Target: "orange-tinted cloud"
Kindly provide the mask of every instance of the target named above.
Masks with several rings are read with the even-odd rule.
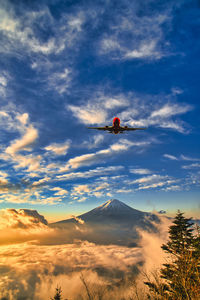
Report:
[[[1,211],[0,228],[4,228],[4,227],[8,228],[12,228],[33,229],[37,229],[40,227],[42,228],[48,224],[47,220],[35,210],[23,209],[6,209]]]
[[[108,299],[120,299],[126,296],[131,296],[131,291],[130,286],[119,284],[122,278],[132,278],[134,271],[141,269],[149,271],[162,262],[163,254],[160,248],[161,244],[165,241],[167,232],[168,222],[166,217],[162,217],[163,222],[158,225],[159,232],[151,234],[146,232],[140,231],[141,238],[139,247],[134,248],[115,245],[99,245],[86,241],[76,241],[71,237],[72,233],[70,230],[58,229],[49,228],[44,217],[34,210],[20,210],[8,209],[4,211],[1,219],[7,222],[7,228],[4,226],[0,233],[0,275],[0,297],[7,297],[11,300],[24,297],[33,300],[46,300],[53,296],[57,285],[62,286],[63,294],[63,298],[74,299],[80,295],[84,296],[85,290],[80,278],[82,272],[84,277],[92,291],[97,291],[102,287],[103,290],[105,286],[112,285],[112,290],[106,292]],[[81,227],[86,225],[77,223],[73,230],[77,231],[76,226]],[[87,229],[84,233],[85,240],[87,238]],[[10,238],[10,242],[6,244],[6,239]]]

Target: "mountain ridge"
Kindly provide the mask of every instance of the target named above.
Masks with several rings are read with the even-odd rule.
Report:
[[[115,199],[110,199],[101,205],[87,212],[77,216],[77,218],[85,219],[85,217],[100,216],[104,215],[106,218],[106,216],[109,217],[119,217],[119,215],[133,216],[134,215],[138,217],[138,216],[147,215],[151,215],[151,213],[143,212],[135,209],[129,206],[123,202],[119,200]],[[76,220],[76,218],[69,218],[64,220],[61,220],[51,224],[55,224],[68,222],[74,220]]]
[[[159,217],[154,214],[140,211],[135,209],[116,199],[111,199],[99,206],[81,215],[68,219],[49,224],[50,227],[66,230],[66,235],[70,235],[70,242],[77,240],[86,240],[98,244],[110,245],[111,244],[133,247],[139,245],[140,235],[139,231],[144,230],[150,232],[157,232],[157,226],[155,225],[160,223]]]

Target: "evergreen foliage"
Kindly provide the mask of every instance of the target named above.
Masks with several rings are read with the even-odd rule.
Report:
[[[53,300],[61,300],[62,298],[61,292],[62,293],[61,287],[57,287],[56,290],[55,296],[52,298],[50,299]]]
[[[194,254],[197,259],[200,257],[200,226],[196,225],[196,229],[197,233],[194,239]]]
[[[178,212],[173,223],[175,225],[171,225],[169,229],[169,241],[164,246],[163,244],[161,248],[166,252],[178,255],[182,253],[184,249],[188,249],[192,246],[193,237],[192,233],[194,229],[192,228],[193,224],[191,221],[191,218],[185,218],[182,213],[179,210]]]
[[[191,218],[185,218],[179,210],[172,224],[169,229],[169,240],[166,244],[162,245],[162,249],[169,254],[170,262],[163,265],[163,267],[160,272],[161,274],[161,278],[164,279],[164,283],[145,282],[149,289],[158,296],[162,297],[157,299],[200,299],[200,238],[199,234],[194,235],[194,225],[191,221]]]

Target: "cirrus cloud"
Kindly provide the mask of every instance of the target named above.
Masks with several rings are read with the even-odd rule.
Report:
[[[129,150],[132,147],[142,147],[147,146],[153,141],[139,141],[133,142],[126,139],[120,139],[118,143],[114,144],[112,144],[109,148],[101,150],[98,151],[94,153],[84,154],[70,159],[65,166],[60,168],[59,172],[65,172],[70,170],[71,169],[76,169],[83,166],[89,166],[98,163],[103,159],[108,157],[112,155],[112,154],[116,154],[125,151]]]
[[[67,142],[61,143],[56,143],[50,144],[50,145],[45,147],[45,150],[53,152],[54,155],[66,155],[68,151],[68,150],[70,147],[71,141],[69,140],[65,141]]]

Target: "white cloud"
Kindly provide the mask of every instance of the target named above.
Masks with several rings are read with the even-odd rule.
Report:
[[[120,189],[116,190],[116,193],[131,193],[134,191],[132,189],[128,189],[122,188],[124,189]]]
[[[142,58],[142,59],[149,58],[154,58],[158,59],[162,57],[161,53],[156,49],[157,47],[157,41],[156,39],[152,41],[146,41],[142,44],[141,44],[139,48],[132,51],[126,51],[125,56],[125,58],[129,59],[133,59]]]
[[[38,170],[40,167],[40,162],[42,158],[41,155],[34,155],[30,154],[32,155],[15,155],[12,157],[13,161],[17,164],[14,167],[15,169],[24,168],[28,167],[27,171],[30,172]]]
[[[181,160],[186,161],[200,161],[200,160],[199,158],[195,158],[187,156],[186,156],[182,154],[178,157],[173,155],[167,154],[162,155],[166,158],[170,159],[171,160],[176,160],[183,161]]]
[[[78,32],[82,31],[83,19],[83,13],[82,15],[80,14],[77,16],[69,18],[68,25],[69,23],[70,28],[77,30]]]
[[[99,183],[99,185],[95,186],[95,191],[99,191],[107,188],[111,185],[107,182],[102,182],[104,183]]]
[[[130,59],[159,59],[167,54],[167,45],[164,39],[163,24],[169,25],[171,21],[171,18],[168,11],[162,11],[158,13],[155,13],[150,16],[138,16],[137,10],[138,10],[137,6],[133,3],[125,2],[124,4],[126,8],[124,9],[120,9],[116,17],[111,21],[111,25],[100,41],[98,49],[99,49],[99,53],[104,55],[109,54],[111,59],[121,59],[125,60]],[[165,48],[165,51],[162,50]]]
[[[70,146],[71,142],[70,140],[65,141],[67,142],[61,143],[54,143],[46,147],[45,146],[45,150],[50,151],[54,153],[54,155],[66,155]]]
[[[34,178],[40,177],[40,175],[39,174],[35,172],[32,172],[26,175],[29,177]]]
[[[47,9],[42,12],[34,13],[25,13],[21,18],[17,18],[14,14],[12,9],[1,9],[0,14],[3,18],[0,23],[0,29],[7,38],[9,42],[4,45],[7,46],[7,50],[13,51],[14,48],[18,50],[22,47],[27,48],[28,51],[39,53],[48,54],[55,52],[59,52],[64,46],[61,44],[53,38],[49,38],[48,42],[42,42],[35,34],[32,28],[35,21],[41,21],[44,16],[50,20],[52,20],[51,15]],[[9,48],[8,48],[10,42],[10,47],[13,47],[13,49]],[[5,39],[4,42],[5,44]]]
[[[83,143],[83,147],[87,147],[89,149],[95,148],[99,146],[104,140],[104,135],[102,134],[98,134],[93,136],[92,136],[89,141],[84,141]]]
[[[150,184],[144,185],[140,185],[138,188],[138,190],[148,189],[153,188],[161,187],[165,185],[166,185],[166,183],[161,181],[162,182],[158,182]]]
[[[171,178],[167,175],[166,175],[153,174],[148,176],[142,177],[140,178],[129,182],[129,184],[137,184],[138,186],[138,190],[140,190],[154,188],[166,186],[170,186],[179,180],[169,179]]]
[[[191,164],[182,166],[183,169],[187,169],[200,168],[200,163],[193,163]]]
[[[1,201],[11,203],[18,203],[16,204],[24,203],[28,201],[29,195],[26,193],[9,193],[7,190],[6,194],[4,191],[0,197]]]
[[[165,104],[165,105],[157,110],[153,111],[150,116],[150,118],[160,117],[164,118],[168,118],[174,115],[183,114],[193,109],[191,105],[187,105],[169,104]]]
[[[119,95],[118,97],[114,96],[115,97],[104,96],[100,97],[99,101],[103,101],[103,105],[101,106],[103,106],[107,109],[115,109],[113,108],[128,106],[129,104],[128,98],[127,100],[123,95]]]
[[[166,158],[167,158],[171,160],[178,160],[178,158],[176,156],[168,154],[166,154],[162,155]]]
[[[181,122],[176,121],[176,122],[170,120],[168,121],[162,121],[159,123],[157,122],[156,124],[159,126],[157,127],[166,128],[172,129],[180,133],[187,133],[190,131],[186,129],[185,128],[184,124],[185,123]]]
[[[6,113],[8,112],[2,111],[0,111],[0,115],[1,117],[5,117],[6,118],[10,116]]]
[[[152,142],[148,141],[132,142],[126,139],[120,139],[117,143],[110,146],[109,148],[98,151],[94,153],[91,153],[78,156],[70,159],[64,167],[61,167],[59,171],[62,172],[68,171],[71,169],[75,169],[84,166],[89,166],[98,163],[104,158],[108,157],[115,153],[119,153],[125,151],[126,151],[132,147],[136,146],[137,147],[144,147],[150,144]]]
[[[38,137],[38,130],[31,126],[27,128],[26,131],[25,135],[20,139],[16,140],[8,147],[7,146],[6,153],[13,155],[18,152],[24,150],[29,151],[31,150],[30,146],[35,142]]]
[[[52,90],[52,89],[61,94],[65,93],[68,89],[70,85],[70,83],[72,79],[72,70],[68,68],[63,69],[65,70],[55,72],[48,76],[47,82],[48,86],[48,89]]]
[[[8,177],[8,174],[4,171],[0,171],[0,176],[6,178],[4,177]]]
[[[162,179],[168,178],[168,176],[163,176],[155,174],[149,176],[147,176],[137,179],[131,182],[134,184],[137,183],[143,183],[141,184],[145,183],[148,183],[154,181],[156,181]]]
[[[7,86],[10,79],[11,78],[8,72],[4,71],[3,70],[0,74],[0,94],[2,97],[2,98],[6,96],[7,92]],[[1,14],[0,12],[0,16],[1,18]]]
[[[116,40],[114,40],[114,37],[104,37],[101,42],[100,54],[101,53],[105,53],[109,52],[108,53],[116,50],[120,51],[121,48],[119,42]]]
[[[120,172],[120,171],[125,168],[122,166],[110,166],[106,167],[97,167],[97,168],[82,172],[72,172],[61,175],[57,175],[56,178],[58,180],[71,180],[79,178],[90,178],[92,177],[104,175],[109,173],[113,173]]]
[[[0,124],[4,132],[20,132],[21,135],[23,135],[27,129],[28,125],[30,127],[34,127],[30,124],[24,124],[25,120],[28,121],[29,117],[27,113],[22,113],[18,111],[18,109],[15,104],[14,104],[10,101],[5,101],[7,102],[4,106],[2,105],[0,113]]]
[[[95,92],[91,98],[87,102],[82,105],[77,106],[73,105],[69,105],[66,109],[71,110],[75,117],[81,122],[85,124],[98,124],[105,123],[105,122],[108,118],[108,116],[109,110],[121,107],[125,107],[129,105],[129,101],[125,96],[121,95],[116,95],[118,96],[113,95],[112,97],[101,92]]]
[[[40,155],[35,155],[31,154],[27,155],[19,152],[26,151],[31,151],[33,145],[36,141],[38,137],[38,131],[33,125],[29,123],[29,117],[28,113],[20,113],[14,110],[13,112],[9,111],[13,108],[12,105],[8,112],[2,111],[0,114],[1,115],[6,118],[5,122],[7,126],[6,125],[6,130],[9,130],[18,132],[21,134],[21,138],[11,141],[9,146],[5,149],[5,153],[1,154],[1,158],[5,160],[14,162],[14,169],[29,167],[27,171],[33,171],[37,170],[40,166],[40,162],[42,158]]]
[[[14,203],[18,204],[25,203],[41,205],[46,205],[44,204],[50,205],[54,205],[62,201],[62,197],[60,196],[53,196],[55,195],[50,196],[42,195],[42,190],[38,190],[38,186],[37,185],[30,188],[31,189],[27,188],[24,190],[13,191],[9,189],[1,192],[0,199],[1,202],[10,203]]]
[[[16,29],[17,25],[17,22],[9,16],[9,15],[5,10],[1,8],[0,11],[0,21],[1,19],[0,25],[0,29],[1,31],[12,32],[14,33]]]
[[[59,187],[55,187],[50,190],[55,192],[54,195],[57,196],[64,196],[68,194],[68,191],[65,189]]]
[[[60,196],[51,196],[47,197],[43,197],[41,201],[40,199],[40,203],[38,200],[38,204],[42,204],[43,206],[43,204],[50,205],[55,205],[61,202],[62,202],[62,197]]]
[[[131,146],[129,144],[123,143],[119,144],[117,143],[110,146],[110,151],[116,152],[120,151],[118,152],[126,150]],[[103,154],[103,151],[107,151],[105,150],[101,150]]]
[[[181,88],[177,87],[173,87],[171,90],[174,95],[178,95],[183,93],[184,92]]]
[[[65,167],[60,169],[61,173],[62,172],[66,170],[69,170],[70,168],[75,169],[80,167],[81,166],[88,166],[94,164],[97,160],[98,162],[98,153],[92,153],[90,154],[86,154],[72,158],[68,161],[68,163]]]
[[[82,202],[86,200],[86,195],[91,197],[91,196],[99,198],[106,194],[108,191],[109,193],[110,184],[107,182],[97,182],[90,184],[81,184],[73,186],[73,188],[71,191],[70,195],[75,201]]]
[[[99,198],[103,196],[105,194],[102,192],[95,192],[94,190],[93,195],[98,198]]]
[[[52,178],[48,177],[45,177],[41,179],[32,183],[32,186],[37,186],[45,184],[48,182],[50,182],[48,181]]]
[[[0,187],[1,185],[5,185],[9,182],[8,181],[7,177],[9,176],[6,172],[2,171],[0,171]]]
[[[130,107],[128,108],[130,109],[121,112],[121,113],[118,114],[119,118],[123,120],[124,121],[128,120],[139,115],[139,108],[134,108],[134,109]]]
[[[5,76],[1,75],[0,76],[0,86],[6,87],[7,85],[7,78]]]
[[[200,159],[199,158],[195,158],[187,156],[186,156],[182,154],[180,157],[181,160],[188,161],[200,161]]]
[[[182,190],[182,187],[178,185],[174,185],[166,187],[163,189],[166,191],[178,191]]]
[[[77,202],[81,202],[79,203],[84,202],[85,202],[87,198],[86,197],[82,197],[78,199]]]
[[[181,133],[188,133],[188,129],[185,123],[181,120],[175,120],[175,116],[186,113],[193,109],[192,105],[173,103],[172,101],[167,104],[162,104],[165,100],[169,101],[168,98],[173,96],[169,95],[164,97],[160,95],[163,99],[159,100],[157,96],[151,96],[151,105],[149,105],[149,100],[147,100],[146,96],[138,95],[134,100],[134,95],[132,95],[132,104],[134,107],[133,115],[132,116],[128,109],[119,115],[124,119],[127,125],[137,127],[144,127],[153,126],[163,128],[168,128],[172,129]],[[159,104],[156,103],[159,102]]]
[[[89,193],[91,191],[89,187],[89,185],[85,184],[81,184],[79,185],[78,185],[73,188],[73,192],[70,194],[75,195],[81,195],[85,193]]]
[[[92,138],[94,138],[93,143],[94,147],[96,147],[103,142],[104,138],[104,135],[100,134],[96,135]],[[91,148],[91,145],[90,146]]]
[[[138,168],[132,168],[131,170],[130,168],[130,173],[136,174],[143,175],[151,174],[153,172],[148,169]]]
[[[85,124],[96,124],[111,125],[112,117],[117,114],[120,119],[122,124],[137,127],[146,127],[151,126],[163,128],[169,128],[182,133],[188,133],[189,129],[188,125],[180,119],[175,119],[176,116],[187,113],[193,109],[192,106],[185,103],[175,103],[173,94],[167,95],[146,95],[133,93],[129,93],[125,95],[122,94],[110,96],[105,94],[100,91],[96,91],[88,101],[85,101],[78,106],[73,105],[69,105],[68,110],[72,111],[73,115],[81,122]],[[111,122],[107,122],[109,118]],[[111,108],[112,110],[112,116],[111,113]]]
[[[1,52],[14,55],[22,59],[26,56],[32,59],[32,55],[34,52],[34,63],[32,64],[36,68],[42,68],[40,63],[43,59],[43,57],[47,57],[52,54],[58,55],[64,51],[70,51],[73,49],[76,42],[82,39],[82,30],[85,17],[83,12],[79,13],[75,12],[74,14],[63,12],[59,19],[53,17],[47,5],[43,5],[39,11],[18,8],[20,13],[15,13],[15,6],[8,2],[6,5],[1,5],[0,12],[0,30],[2,35],[0,51]]]
[[[23,125],[26,125],[28,121],[29,117],[28,113],[23,113],[25,114],[18,115],[17,118]]]
[[[92,105],[88,104],[90,105],[78,106],[71,105],[67,107],[70,111],[71,110],[75,117],[85,124],[91,124],[104,123],[107,118],[107,112],[102,109],[97,108],[95,105],[96,104]]]

